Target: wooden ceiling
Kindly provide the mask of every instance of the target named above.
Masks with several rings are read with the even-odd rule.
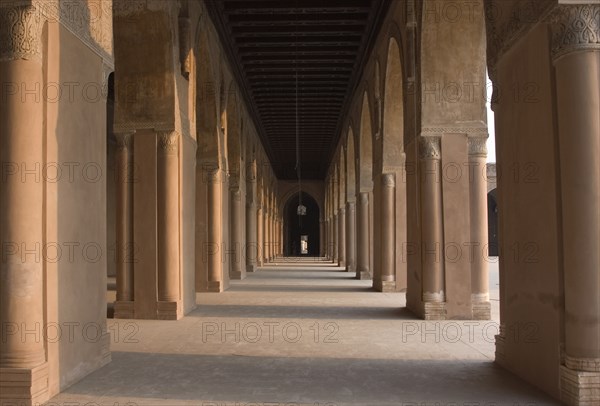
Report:
[[[328,167],[341,132],[342,121],[350,106],[350,99],[361,76],[365,63],[388,5],[388,0],[205,0],[212,19],[216,26],[252,114],[270,160],[279,179],[296,179],[296,123],[298,128],[302,175],[302,179],[324,179]]]

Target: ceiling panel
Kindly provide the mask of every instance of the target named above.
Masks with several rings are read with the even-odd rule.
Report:
[[[303,179],[323,179],[340,134],[342,122],[376,34],[389,4],[386,0],[207,0],[206,3],[242,87],[262,140],[279,179],[295,179],[296,137],[298,132]]]

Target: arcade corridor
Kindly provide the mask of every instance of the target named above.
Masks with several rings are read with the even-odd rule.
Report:
[[[330,261],[300,258],[279,258],[276,265],[265,266],[242,281],[236,281],[224,294],[198,295],[198,308],[178,322],[109,320],[109,331],[120,333],[113,343],[112,362],[50,401],[49,406],[93,402],[102,405],[236,406],[255,405],[325,406],[473,405],[480,406],[555,405],[559,403],[494,364],[494,335],[497,331],[498,289],[497,266],[492,266],[490,291],[495,315],[492,321],[420,321],[403,308],[404,293],[378,293],[371,290],[369,281],[357,281]]]
[[[595,0],[0,0],[0,406],[38,406],[51,399],[63,406],[70,400],[136,406],[185,403],[205,406],[290,405],[427,405],[546,405],[558,400],[569,406],[600,406],[600,3]]]

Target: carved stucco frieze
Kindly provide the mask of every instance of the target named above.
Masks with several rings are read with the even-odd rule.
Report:
[[[553,36],[552,41],[552,59],[556,60],[569,53],[584,50],[600,50],[600,4],[587,4],[583,5],[562,5],[557,7],[552,13],[549,18],[552,29]]]
[[[110,0],[91,0],[69,1],[38,0],[37,5],[43,17],[49,20],[58,22],[77,37],[93,51],[101,57],[105,63],[114,68],[113,49],[113,2]]]
[[[0,7],[0,60],[5,61],[21,59],[41,59],[41,33],[44,22],[38,10],[32,6],[15,6],[11,7]]]
[[[494,69],[497,63],[504,54],[521,38],[532,28],[540,22],[544,20],[548,14],[556,4],[556,0],[519,0],[513,3],[512,8],[502,8],[502,0],[497,1],[488,1],[485,8],[488,66],[490,69]]]

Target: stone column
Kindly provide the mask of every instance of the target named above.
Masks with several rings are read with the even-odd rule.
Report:
[[[258,266],[264,266],[264,221],[263,210],[262,205],[258,207],[257,214],[257,253],[258,251],[257,260]]]
[[[252,161],[252,162],[248,169],[248,178],[246,184],[247,189],[246,210],[246,244],[241,253],[245,256],[246,268],[246,272],[254,272],[256,269],[258,260],[257,217],[257,209],[256,205],[257,193],[257,166],[256,161]]]
[[[327,247],[328,252],[328,256],[331,261],[335,260],[334,259],[333,254],[333,250],[332,248],[334,244],[334,237],[332,232],[333,228],[333,217],[330,215],[328,219],[328,249]]]
[[[208,243],[210,247],[208,250],[208,292],[222,292],[224,288],[223,283],[223,267],[221,246],[222,242],[222,172],[217,166],[208,172],[208,183],[207,187],[208,201]]]
[[[248,202],[246,205],[246,245],[242,251],[243,254],[246,260],[246,268],[247,272],[255,272],[256,270],[258,258],[257,225],[257,210],[254,202]]]
[[[275,228],[275,218],[274,211],[271,212],[269,227],[270,225],[270,238],[271,242],[270,247],[270,260],[273,261],[275,256],[276,243]]]
[[[343,207],[338,210],[338,256],[339,266],[346,267],[346,240],[345,242],[346,234],[346,211]]]
[[[325,221],[321,219],[320,219],[319,223],[320,227],[320,256],[322,257],[326,257],[326,253],[325,249],[326,245],[326,228]]]
[[[357,270],[356,265],[356,206],[355,202],[347,202],[346,207],[346,268],[348,272],[352,273],[356,273]]]
[[[44,160],[44,107],[41,88],[44,81],[41,50],[41,32],[44,22],[38,9],[30,6],[8,6],[0,7],[0,25],[3,34],[0,43],[0,86],[3,98],[0,104],[0,157],[3,173],[0,182],[0,237],[3,246],[0,267],[0,325],[3,333],[0,342],[0,400],[1,404],[42,403],[47,400],[47,367],[44,340],[39,334],[24,334],[28,331],[44,331],[44,264],[42,256],[42,245],[44,241],[44,185],[42,177],[42,167]]]
[[[135,252],[133,242],[133,159],[133,132],[115,135],[118,145],[116,160],[117,185],[116,190],[116,244],[117,248],[116,253],[116,301],[114,305],[114,318],[134,319],[134,279],[133,266],[134,260],[133,256]]]
[[[380,286],[376,286],[377,289],[383,292],[395,291],[395,263],[396,247],[395,230],[396,226],[395,209],[395,197],[396,189],[395,176],[392,174],[383,174],[381,178],[381,211],[380,215],[381,229],[381,237],[380,241],[381,247],[381,277]]]
[[[330,237],[329,232],[329,220],[327,216],[324,222],[324,234],[325,238],[324,243],[324,255],[327,260],[331,259],[330,258],[329,247],[329,241]]]
[[[373,279],[370,269],[369,246],[370,246],[369,229],[369,192],[361,192],[358,197],[358,208],[357,213],[358,217],[357,222],[357,267],[357,278],[363,280]]]
[[[270,262],[271,258],[272,241],[271,240],[272,237],[271,232],[272,232],[271,227],[271,222],[272,218],[271,215],[270,206],[265,213],[265,262]]]
[[[179,218],[180,214],[179,195],[179,163],[178,156],[179,134],[175,132],[159,133],[157,163],[158,229],[158,251],[158,318],[174,320],[180,318],[182,314],[180,299],[180,289],[179,284],[180,280],[179,247]]]
[[[276,225],[276,255],[278,258],[281,254],[281,245],[282,247],[281,238],[281,222],[279,218],[278,219],[277,217],[275,227]]]
[[[489,300],[489,268],[486,248],[488,244],[487,181],[485,176],[487,164],[487,150],[486,146],[487,138],[479,137],[469,138],[469,160],[470,200],[471,250],[470,256],[471,264],[471,297],[473,312],[473,319],[480,320],[491,320],[491,306]]]
[[[243,270],[242,255],[242,216],[241,193],[238,187],[234,189],[230,190],[231,206],[231,226],[230,224],[231,245],[230,250],[233,254],[231,265],[231,279],[242,280],[245,276],[245,271]]]
[[[599,208],[600,192],[600,115],[598,109],[600,105],[600,27],[598,20],[600,5],[559,6],[552,17],[553,41],[552,55],[556,73],[556,85],[562,198],[564,274],[565,316],[565,343],[564,364],[561,368],[561,398],[567,405],[585,405],[600,404],[600,212]]]
[[[339,243],[338,238],[338,213],[333,214],[332,229],[332,236],[333,234],[334,243],[332,246],[333,260],[335,263],[339,263],[338,252],[338,247]]]
[[[443,251],[442,197],[441,192],[441,164],[440,137],[421,137],[419,146],[421,186],[421,233],[422,290],[423,294],[422,298],[425,319],[443,319],[445,315],[445,293]]]

